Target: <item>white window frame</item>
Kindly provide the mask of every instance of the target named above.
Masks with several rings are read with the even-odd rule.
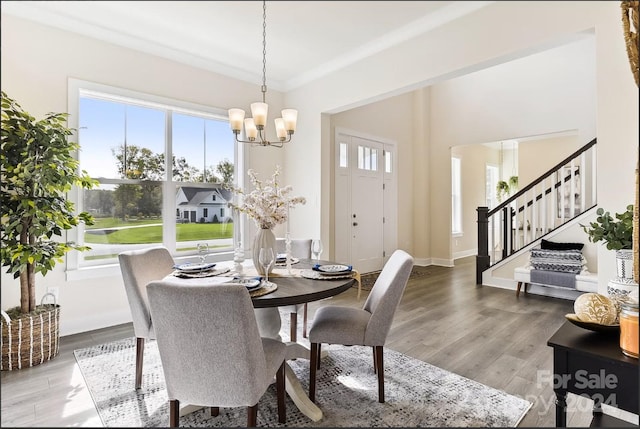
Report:
[[[178,113],[195,113],[199,115],[207,115],[214,119],[224,120],[228,121],[228,112],[223,109],[149,94],[137,91],[72,78],[68,79],[68,126],[76,131],[79,127],[79,102],[81,94],[107,95],[109,100],[136,104],[144,107],[168,109]],[[69,252],[66,256],[66,266],[65,275],[67,281],[79,280],[110,276],[121,276],[118,263],[112,263],[87,267],[80,267],[80,260],[78,252]],[[163,199],[162,215],[163,219],[163,244],[174,254],[176,247],[175,205],[167,199]],[[246,154],[243,145],[235,144],[236,172],[236,186],[242,187],[244,183],[244,167]],[[83,211],[82,189],[75,187],[69,194],[69,198],[75,205],[77,211]],[[84,233],[84,226],[82,222],[78,227],[67,231],[69,240],[80,243]],[[177,185],[169,173],[162,184],[164,193]],[[233,248],[228,254],[222,253],[217,256],[220,260],[232,258]],[[238,221],[234,223],[234,228],[244,229],[244,223],[241,216]],[[166,149],[165,153],[171,153],[170,137]],[[170,135],[171,121],[167,121],[167,131]],[[76,133],[73,138],[78,138]]]

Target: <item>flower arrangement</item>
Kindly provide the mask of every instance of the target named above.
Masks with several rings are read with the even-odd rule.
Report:
[[[237,188],[231,185],[229,187],[231,191],[244,197],[240,205],[229,201],[228,206],[245,214],[254,220],[257,227],[263,229],[271,229],[277,225],[287,222],[289,208],[299,204],[306,204],[306,198],[299,196],[289,196],[293,188],[289,185],[281,187],[278,181],[280,171],[280,167],[276,165],[276,169],[271,178],[263,183],[258,177],[255,171],[251,169],[247,171],[254,188],[251,192],[247,193],[242,188]]]

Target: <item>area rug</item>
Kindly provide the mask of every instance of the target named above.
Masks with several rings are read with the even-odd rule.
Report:
[[[323,418],[316,423],[299,412],[294,403],[287,397],[287,420],[285,425],[278,423],[275,390],[272,384],[259,403],[258,426],[323,427],[515,427],[531,407],[530,402],[457,375],[389,349],[384,350],[386,403],[377,403],[377,379],[372,369],[372,353],[369,347],[324,346],[329,351],[318,373],[316,402],[323,411]],[[147,341],[144,358],[143,387],[137,393],[134,389],[135,339],[131,338],[74,351],[76,359],[105,427],[154,427],[167,426],[169,421],[168,404],[160,359],[155,341]],[[209,427],[234,427],[246,425],[246,407],[220,409],[220,416],[211,417],[208,408],[180,417],[180,426]],[[307,392],[308,385],[308,359],[288,361]]]

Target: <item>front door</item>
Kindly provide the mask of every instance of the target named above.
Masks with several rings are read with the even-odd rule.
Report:
[[[336,182],[335,219],[336,223],[335,240],[335,250],[336,260],[350,263],[357,270],[362,273],[377,271],[382,269],[386,258],[391,252],[384,251],[387,243],[395,248],[396,236],[395,207],[390,210],[388,205],[396,201],[395,194],[395,180],[389,181],[385,175],[387,159],[391,159],[391,153],[396,147],[388,146],[380,141],[337,132],[336,139]],[[385,222],[385,213],[392,213],[391,223]],[[393,186],[387,186],[387,182]]]

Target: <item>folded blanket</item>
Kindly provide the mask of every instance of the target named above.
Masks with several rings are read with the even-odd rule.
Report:
[[[575,289],[576,285],[576,274],[574,273],[539,270],[534,269],[530,271],[530,282],[533,284],[538,284],[556,286],[566,288]]]
[[[585,265],[585,260],[580,250],[558,250],[536,249],[530,249],[530,264],[534,270],[542,270],[576,274],[581,272]]]

